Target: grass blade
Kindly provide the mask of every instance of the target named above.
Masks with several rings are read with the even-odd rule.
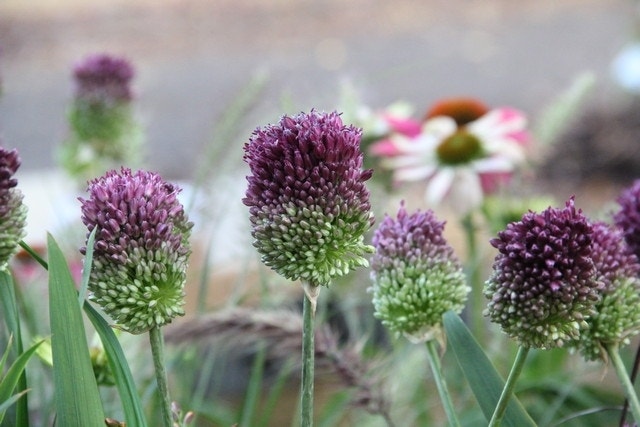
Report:
[[[265,346],[260,344],[253,363],[251,375],[241,414],[241,420],[239,424],[240,427],[249,427],[253,425],[252,420],[257,407],[261,388],[264,370],[266,353]]]
[[[94,227],[88,238],[86,245],[86,250],[84,262],[80,289],[78,294],[78,298],[80,307],[83,307],[85,300],[87,292],[90,277],[94,244],[95,236],[97,228],[98,227]]]
[[[73,280],[63,254],[53,237],[49,233],[47,240],[49,267],[49,300],[50,320],[52,335],[51,339],[55,390],[55,402],[57,414],[57,425],[64,426],[104,427],[104,414],[97,385],[90,360],[83,321]]]
[[[496,406],[504,386],[504,381],[459,316],[451,311],[444,314],[443,322],[446,332],[447,339],[486,419],[490,419]],[[517,399],[515,395],[511,397],[501,426],[523,427],[536,425]]]

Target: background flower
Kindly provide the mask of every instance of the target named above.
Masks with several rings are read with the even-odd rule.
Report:
[[[255,246],[266,265],[288,279],[305,281],[314,285],[328,285],[332,278],[347,274],[353,267],[368,265],[364,255],[373,249],[364,243],[364,233],[373,225],[373,217],[370,211],[369,192],[364,183],[373,175],[371,170],[362,170],[363,155],[360,150],[361,131],[351,126],[344,126],[338,113],[322,113],[314,111],[290,117],[284,115],[277,125],[269,125],[254,132],[245,147],[245,159],[252,173],[247,178],[248,186],[243,203],[250,208],[251,230]]]
[[[443,236],[444,223],[437,220],[432,211],[423,212],[419,211],[409,215],[402,204],[395,219],[387,215],[378,227],[373,237],[373,244],[376,250],[371,262],[373,286],[369,289],[373,294],[374,315],[393,332],[401,333],[414,342],[424,341],[435,338],[442,339],[441,325],[443,314],[449,310],[460,312],[463,308],[470,290],[460,264],[452,249]]]
[[[426,198],[428,203],[435,205],[447,200],[458,210],[464,213],[479,206],[482,202],[484,194],[490,193],[509,180],[512,174],[525,159],[524,147],[528,142],[527,122],[523,113],[510,108],[501,108],[489,110],[476,100],[464,98],[456,98],[438,103],[429,111],[418,135],[409,136],[398,133],[371,146],[371,153],[384,158],[382,165],[394,171],[394,179],[399,182],[427,180]]]
[[[154,327],[169,323],[176,316],[183,315],[184,293],[187,263],[190,252],[189,238],[193,224],[189,222],[183,207],[176,197],[181,189],[163,180],[158,174],[145,171],[135,172],[124,168],[119,173],[111,171],[89,183],[89,199],[80,199],[82,206],[82,220],[90,232],[97,227],[89,286],[91,297],[122,328],[132,333],[142,333]]]
[[[520,221],[509,224],[491,243],[499,252],[494,261],[492,274],[485,286],[484,295],[489,299],[486,314],[494,322],[498,323],[506,333],[526,347],[541,348],[559,347],[578,338],[581,331],[586,328],[585,318],[595,313],[594,306],[599,300],[599,294],[602,284],[597,278],[592,255],[593,228],[581,211],[576,209],[571,198],[563,209],[550,207],[541,213],[530,212],[525,214]]]

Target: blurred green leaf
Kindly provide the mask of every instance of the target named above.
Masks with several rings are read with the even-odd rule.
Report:
[[[465,376],[487,420],[491,418],[504,386],[504,381],[500,376],[493,365],[459,316],[452,312],[446,312],[443,321],[448,341]],[[501,426],[523,427],[536,425],[517,399],[515,395],[511,397]]]
[[[0,382],[0,404],[5,404],[5,402],[12,400],[17,400],[16,396],[11,397],[25,368],[28,361],[36,351],[37,347],[43,342],[41,341],[32,346],[26,351],[20,354],[13,364],[9,368],[6,374]],[[2,360],[2,366],[6,362],[6,358],[10,350],[10,344],[5,351]],[[0,422],[3,420],[6,409],[0,410]],[[27,390],[20,390],[18,397],[23,393]]]
[[[53,237],[49,233],[47,240],[49,267],[49,303],[52,349],[57,425],[64,426],[104,427],[104,414],[97,385],[91,363],[82,316],[78,303],[78,298],[72,277],[63,254]]]

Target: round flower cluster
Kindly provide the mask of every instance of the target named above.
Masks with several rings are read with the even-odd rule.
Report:
[[[369,192],[364,184],[372,175],[372,170],[362,170],[363,155],[360,149],[361,130],[343,124],[338,113],[307,113],[291,117],[285,116],[275,125],[270,125],[255,131],[246,145],[244,158],[252,174],[247,177],[248,185],[243,203],[249,207],[254,245],[262,256],[262,261],[282,276],[292,280],[301,280],[314,286],[328,285],[332,278],[346,274],[355,267],[368,265],[364,255],[373,249],[364,243],[364,233],[373,225],[373,217],[370,211]]]
[[[82,220],[90,232],[96,229],[93,257],[89,286],[91,297],[123,329],[133,333],[142,333],[154,327],[169,323],[176,316],[184,314],[183,308],[187,261],[190,254],[189,238],[193,224],[189,222],[183,207],[177,197],[180,189],[164,180],[157,174],[145,171],[135,172],[124,168],[119,172],[109,171],[104,176],[91,181],[88,188],[89,199],[80,199],[82,206]]]
[[[525,346],[536,348],[559,347],[578,338],[580,333],[586,326],[585,319],[595,313],[595,304],[599,301],[602,282],[598,280],[592,255],[593,229],[581,210],[576,210],[573,199],[569,199],[564,209],[549,208],[541,213],[530,212],[525,214],[520,221],[511,223],[490,242],[499,252],[494,261],[492,274],[485,286],[484,294],[489,301],[486,313],[492,321],[498,323],[505,332]]]
[[[395,219],[387,215],[375,232],[372,242],[376,250],[371,262],[373,286],[369,289],[373,294],[373,304],[375,308],[375,314],[391,331],[404,334],[410,341],[418,342],[442,338],[441,324],[443,314],[449,310],[460,312],[463,308],[470,290],[460,264],[452,249],[443,236],[444,222],[437,221],[432,211],[408,213],[402,204]]]

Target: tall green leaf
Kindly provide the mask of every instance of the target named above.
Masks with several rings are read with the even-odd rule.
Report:
[[[447,339],[486,419],[490,420],[504,386],[504,381],[466,326],[457,314],[448,311],[443,318],[443,322],[446,332]],[[506,410],[505,416],[502,421],[502,426],[521,427],[536,426],[535,422],[530,417],[516,397],[512,396]]]
[[[49,233],[47,240],[49,267],[49,307],[50,315],[53,367],[54,372],[55,400],[57,415],[57,425],[66,426],[104,427],[104,414],[97,385],[91,364],[82,315],[78,302],[78,297],[71,274],[63,254],[53,237]]]
[[[107,355],[107,359],[115,380],[122,404],[127,427],[146,427],[147,425],[142,404],[140,400],[134,380],[124,353],[116,336],[112,329],[101,315],[86,301],[84,305],[84,310],[100,337],[102,344]]]

